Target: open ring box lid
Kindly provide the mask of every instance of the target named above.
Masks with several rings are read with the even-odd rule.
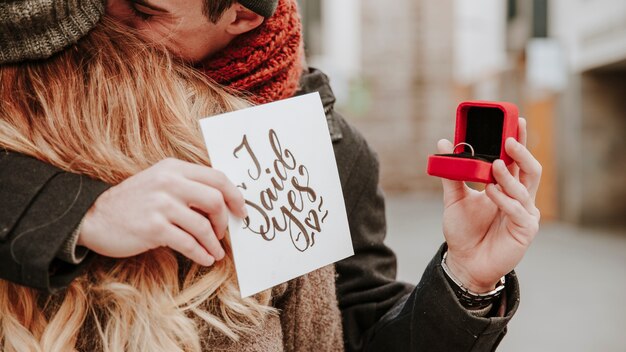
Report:
[[[512,163],[512,159],[506,154],[504,145],[507,138],[512,137],[517,140],[518,134],[518,109],[514,104],[503,102],[468,101],[460,104],[457,109],[455,137],[454,145],[458,147],[450,154],[437,154],[429,156],[427,171],[429,175],[441,177],[454,180],[487,183],[495,183],[492,173],[492,164],[496,159],[501,159],[508,165]],[[475,153],[466,145],[458,143],[467,143],[473,147]]]

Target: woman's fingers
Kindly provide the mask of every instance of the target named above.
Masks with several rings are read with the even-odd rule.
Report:
[[[512,138],[508,138],[505,143],[506,152],[520,168],[519,178],[521,182],[528,190],[534,201],[539,185],[542,171],[542,166],[534,157],[527,148]]]
[[[448,205],[454,203],[460,199],[464,198],[466,196],[467,188],[466,184],[462,181],[458,181],[442,178],[443,189],[444,193],[444,204]],[[443,140],[439,140],[437,145],[439,153],[444,154],[452,154],[454,147],[451,142],[445,139],[441,139]]]
[[[213,265],[215,258],[222,259],[225,255],[219,240],[225,234],[228,223],[228,202],[233,211],[239,209],[239,217],[244,215],[243,207],[245,203],[241,194],[223,174],[205,167],[174,159],[167,159],[132,176],[103,193],[85,215],[79,238],[81,244],[101,255],[118,258],[136,255],[161,246],[168,246],[201,265]]]
[[[233,214],[241,218],[245,218],[247,214],[244,197],[237,187],[221,172],[212,168],[187,162],[182,161],[175,159],[167,159],[161,162],[168,168],[175,170],[176,173],[182,173],[184,177],[215,189],[221,193],[225,203]]]
[[[224,258],[225,253],[209,219],[199,213],[181,205],[172,207],[171,211],[172,217],[170,221],[193,237],[198,243],[202,245],[207,252],[218,261]]]
[[[223,239],[228,226],[228,211],[223,194],[219,191],[215,189],[199,183],[185,179],[181,179],[178,186],[174,192],[180,200],[182,204],[186,206],[189,212],[197,213],[194,208],[198,210],[208,218],[213,227],[213,230],[219,239]]]
[[[245,204],[245,200],[240,190],[229,180],[225,174],[220,171],[213,169],[191,164],[189,178],[218,190],[221,194],[224,202],[233,213],[240,218],[244,218],[248,216]]]
[[[210,266],[214,264],[215,258],[208,253],[195,239],[186,232],[172,224],[163,235],[162,245],[170,248],[180,253],[191,260],[203,266]]]

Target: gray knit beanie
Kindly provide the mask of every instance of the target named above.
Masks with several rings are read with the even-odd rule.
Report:
[[[240,4],[262,16],[267,18],[272,16],[278,4],[278,0],[237,0]]]
[[[0,64],[13,63],[28,60],[45,59],[75,43],[92,29],[104,14],[105,0],[0,0]]]

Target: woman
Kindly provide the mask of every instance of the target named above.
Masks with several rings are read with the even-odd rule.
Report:
[[[50,295],[0,280],[0,350],[7,351],[199,351],[339,350],[343,348],[340,317],[335,297],[334,268],[328,267],[248,299],[240,299],[230,250],[226,244],[227,258],[208,268],[201,267],[164,248],[125,260],[116,260],[100,257],[94,260],[87,273],[75,280],[63,294]],[[176,62],[160,48],[147,45],[125,29],[105,19],[77,44],[46,61],[28,62],[0,67],[0,147],[32,156],[67,171],[84,174],[113,185],[165,158],[171,157],[210,166],[196,119],[246,106],[245,102],[216,87],[191,69]]]

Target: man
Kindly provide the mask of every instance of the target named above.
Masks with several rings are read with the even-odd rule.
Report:
[[[112,17],[138,30],[145,38],[163,44],[180,58],[196,64],[199,69],[219,82],[249,94],[253,100],[261,103],[292,96],[300,86],[299,94],[319,90],[327,112],[356,255],[337,264],[337,296],[343,316],[346,349],[376,351],[493,350],[505,332],[506,324],[517,308],[518,290],[515,275],[510,272],[521,259],[536,233],[539,216],[534,201],[542,168],[525,148],[525,123],[521,121],[520,142],[506,141],[506,151],[517,163],[510,170],[500,161],[494,162],[494,174],[499,186],[489,185],[484,193],[472,191],[461,182],[444,180],[444,234],[447,241],[428,267],[416,288],[395,281],[395,255],[382,243],[385,235],[384,204],[378,185],[378,164],[361,136],[333,110],[334,98],[325,76],[318,71],[308,70],[301,75],[299,22],[293,1],[171,0],[110,0],[107,10]],[[166,160],[112,187],[75,175],[68,175],[38,161],[11,153],[0,156],[0,195],[4,202],[0,215],[0,277],[42,289],[59,289],[66,285],[86,263],[76,256],[76,244],[102,255],[121,258],[135,255],[160,246],[168,246],[200,264],[209,265],[225,256],[220,243],[226,228],[228,210],[245,217],[242,196],[222,174],[215,170],[174,160]],[[43,195],[74,200],[63,214],[45,214],[37,210]],[[29,243],[13,231],[17,224],[32,224],[34,231],[46,231],[47,243]],[[17,236],[29,248],[19,251],[28,254],[16,259],[11,250]],[[11,9],[0,6],[1,30],[9,28]],[[21,42],[7,32],[0,32],[0,43]],[[20,51],[7,50],[0,59],[2,63],[19,61],[9,56]],[[440,141],[440,152],[452,153],[452,145],[447,141]],[[82,11],[91,6],[98,8],[99,0],[81,2]],[[36,50],[33,58],[46,57]],[[159,238],[150,237],[154,232],[163,233]],[[111,233],[120,234],[119,238],[109,238]]]

